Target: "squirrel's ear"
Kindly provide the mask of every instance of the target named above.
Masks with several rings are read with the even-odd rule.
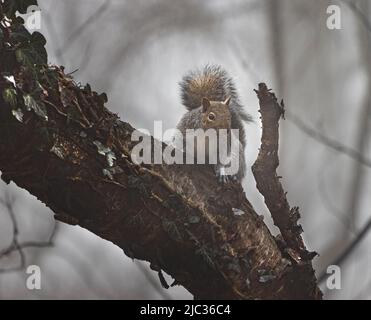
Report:
[[[228,106],[229,106],[230,100],[231,100],[231,96],[228,96],[224,102],[223,103]]]
[[[205,98],[202,98],[202,112],[206,112],[207,110],[210,106],[210,102],[207,98],[203,97]]]

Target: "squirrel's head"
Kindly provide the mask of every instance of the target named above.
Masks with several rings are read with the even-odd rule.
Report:
[[[203,98],[201,103],[202,117],[202,125],[204,129],[214,128],[215,129],[230,129],[231,125],[231,115],[229,107],[231,97],[227,97],[226,101],[211,101],[207,98]]]

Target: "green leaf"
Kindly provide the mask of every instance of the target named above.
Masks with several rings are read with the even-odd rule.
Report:
[[[15,89],[13,88],[7,88],[3,90],[2,94],[4,101],[12,107],[15,107],[17,104],[17,94]]]
[[[16,51],[16,57],[17,61],[23,65],[31,68],[35,65],[47,64],[47,53],[45,47],[46,41],[44,37],[41,33],[37,32],[29,33],[27,29],[22,26],[14,27],[14,30],[11,35],[11,39],[13,43],[17,44],[18,48]]]
[[[25,23],[24,19],[20,16],[18,16],[13,20],[12,20],[14,24],[23,25]]]
[[[0,70],[1,70],[3,74],[10,73],[14,73],[14,69],[17,65],[16,59],[14,53],[10,51],[2,50],[1,49],[1,44],[0,46]]]
[[[38,5],[37,0],[16,0],[14,1],[18,2],[17,8],[18,9],[16,10],[22,14],[27,13],[27,11],[28,7],[33,5],[36,6]]]
[[[17,61],[22,64],[26,64],[30,62],[28,61],[27,60],[27,56],[25,55],[23,50],[22,49],[18,49],[15,51],[16,59]]]
[[[84,90],[85,88],[86,92],[90,94],[91,92],[91,87],[89,83],[86,84]]]
[[[31,68],[32,68],[36,65],[45,64],[47,64],[47,54],[44,48],[40,49],[40,51],[36,50],[35,49],[31,47],[32,48],[20,48],[15,51],[17,61],[22,64]]]
[[[35,64],[47,64],[47,52],[45,48],[46,41],[44,37],[38,32],[34,32],[31,37],[30,55],[32,55],[32,58]]]
[[[23,119],[24,115],[22,109],[18,108],[19,109],[13,109],[12,112],[13,116],[20,122],[23,122]]]
[[[68,106],[67,109],[66,114],[67,112],[67,125],[68,125],[73,121],[78,121],[80,117],[80,113],[78,111],[76,107],[72,106]]]
[[[12,31],[10,37],[12,43],[16,44],[20,44],[25,45],[29,44],[31,37],[31,33],[22,25],[15,25],[12,29]]]
[[[99,99],[101,103],[102,104],[106,103],[108,102],[108,98],[106,93],[102,93],[99,95]]]
[[[27,10],[29,6],[33,5],[37,6],[37,0],[5,0],[3,6],[5,14],[10,18],[15,17],[15,14],[18,10],[19,13],[23,14],[27,13]]]
[[[33,110],[37,115],[43,118],[47,121],[48,119],[46,108],[43,102],[38,102],[29,94],[23,96],[24,102],[25,105],[28,111],[29,111]]]
[[[46,44],[46,40],[44,36],[39,32],[36,31],[32,33],[31,37],[31,41],[35,46],[39,46],[44,47]]]

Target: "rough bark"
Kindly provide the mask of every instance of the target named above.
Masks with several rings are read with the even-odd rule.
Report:
[[[283,239],[291,250],[290,250],[299,260],[304,257],[309,257],[315,255],[315,253],[308,253],[305,247],[301,236],[302,230],[301,226],[296,223],[300,217],[299,211],[297,207],[291,208],[290,207],[281,183],[277,175],[276,170],[279,164],[278,150],[279,138],[279,119],[284,116],[284,106],[282,101],[280,106],[274,94],[270,92],[265,84],[261,83],[259,86],[259,90],[255,90],[258,96],[260,103],[260,109],[262,124],[262,130],[261,147],[257,158],[252,168],[253,173],[257,183],[257,188],[264,197],[267,206],[272,216],[274,223],[280,230]]]
[[[79,86],[59,66],[33,65],[37,70],[33,73],[19,61],[11,60],[11,55],[3,51],[2,58],[10,59],[8,64],[0,63],[0,126],[0,168],[4,182],[14,181],[18,186],[27,190],[53,210],[56,218],[69,224],[78,225],[119,246],[129,257],[149,261],[152,268],[160,273],[162,269],[175,278],[174,284],[181,284],[198,299],[321,299],[321,294],[317,286],[311,262],[313,256],[306,251],[297,224],[297,209],[291,211],[275,174],[277,164],[279,107],[274,97],[262,83],[257,91],[263,119],[262,149],[254,169],[258,187],[264,196],[274,220],[281,230],[283,239],[273,237],[261,218],[253,209],[239,184],[220,185],[210,168],[200,165],[136,165],[131,158],[131,151],[137,142],[132,142],[131,135],[134,129],[127,123],[121,121],[104,106],[106,99],[86,87]],[[6,90],[14,87],[3,75],[13,75],[17,85],[15,102]],[[30,103],[27,97],[35,92],[35,76],[40,87],[34,102]],[[10,30],[3,25],[3,36],[12,44]]]

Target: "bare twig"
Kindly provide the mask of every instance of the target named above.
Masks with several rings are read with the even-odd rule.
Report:
[[[15,250],[18,251],[20,257],[20,261],[18,266],[12,268],[6,269],[0,269],[0,273],[8,272],[13,271],[17,271],[23,269],[25,264],[25,256],[23,250],[23,249],[19,243],[18,237],[19,235],[19,231],[17,222],[13,208],[14,203],[14,199],[11,199],[8,193],[7,194],[6,192],[5,199],[0,199],[0,203],[6,208],[8,212],[12,222],[13,232],[13,236],[12,241],[9,247],[2,252],[0,252],[0,258]]]
[[[341,266],[351,254],[353,251],[360,243],[371,229],[371,219],[368,220],[368,221],[356,237],[350,244],[330,265],[334,265]],[[322,272],[318,278],[318,280],[320,283],[324,281],[326,279],[327,275],[326,270]]]
[[[356,161],[369,168],[371,168],[371,159],[366,158],[365,156],[355,149],[346,146],[338,141],[327,136],[321,132],[314,129],[308,125],[302,120],[292,112],[287,109],[285,114],[288,120],[289,120],[299,129],[310,137],[322,144],[338,152],[346,155]]]
[[[349,1],[339,0],[341,2],[345,4],[357,15],[364,26],[370,33],[371,31],[371,23],[366,15],[360,10],[354,2],[353,0]]]
[[[331,200],[330,195],[326,187],[326,169],[325,167],[321,167],[318,172],[318,192],[322,202],[326,210],[334,216],[344,227],[349,233],[354,234],[354,231],[349,228],[349,217],[347,217],[345,211],[337,207]],[[331,163],[332,165],[332,160]]]
[[[371,68],[370,55],[371,51],[370,30],[367,18],[363,22],[364,28],[360,26],[358,31],[359,35],[360,60],[363,65],[366,72],[366,84],[368,88],[366,91],[357,119],[357,126],[355,126],[355,142],[356,150],[362,154],[367,153],[371,126],[370,127],[371,104]],[[350,215],[350,225],[352,229],[355,229],[362,195],[363,187],[365,179],[364,168],[360,163],[354,163],[352,167],[352,173],[349,186],[349,198],[346,210]],[[362,19],[364,11],[365,14],[369,13],[367,1],[365,1],[362,12],[352,3],[347,3],[358,15]]]
[[[54,226],[52,231],[47,241],[41,242],[33,241],[19,242],[19,232],[18,225],[16,217],[14,210],[14,198],[13,200],[7,192],[4,199],[0,199],[0,203],[6,208],[8,212],[12,222],[13,232],[13,237],[10,245],[6,248],[0,251],[0,259],[14,252],[18,252],[20,257],[20,261],[18,265],[14,267],[8,268],[0,268],[0,273],[3,273],[17,271],[24,269],[26,260],[24,249],[29,248],[42,248],[49,247],[53,245],[53,241],[56,234],[57,228],[57,224],[58,223],[54,222]]]
[[[56,51],[56,56],[57,58],[61,58],[71,46],[87,28],[106,12],[109,7],[110,4],[110,0],[106,0],[97,10],[84,21],[81,25],[76,28],[66,40]]]

